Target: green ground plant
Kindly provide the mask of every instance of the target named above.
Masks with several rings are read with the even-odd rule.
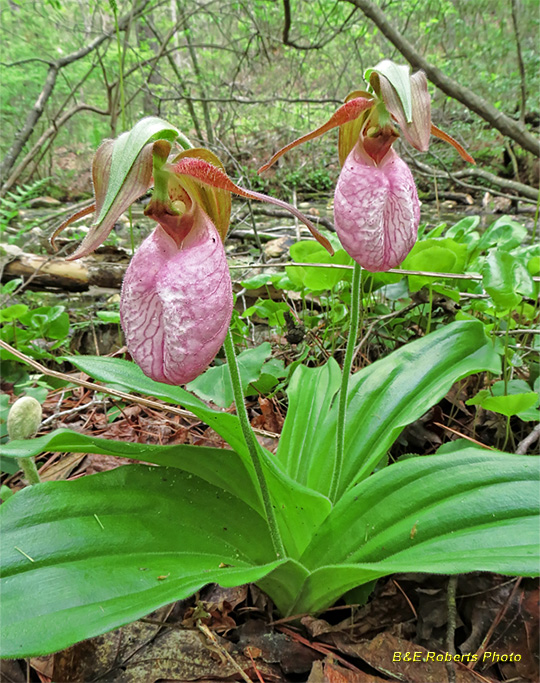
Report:
[[[507,346],[497,344],[481,319],[459,320],[438,325],[431,318],[432,331],[351,374],[364,298],[372,297],[378,279],[397,275],[362,275],[362,267],[355,262],[350,285],[341,272],[329,273],[325,287],[348,286],[349,321],[343,371],[333,357],[314,367],[297,364],[287,386],[288,410],[275,455],[259,444],[250,424],[244,400],[248,388],[282,368],[269,367],[269,345],[251,349],[237,359],[230,329],[224,339],[226,366],[215,367],[194,381],[199,395],[218,397],[225,407],[233,397],[237,414],[215,409],[182,387],[153,379],[133,362],[111,357],[73,356],[63,359],[103,384],[186,407],[225,440],[231,449],[184,445],[162,446],[99,438],[62,428],[36,438],[10,440],[3,448],[3,458],[21,461],[48,451],[104,454],[139,459],[145,465],[130,465],[70,481],[36,483],[11,496],[0,508],[3,536],[1,563],[1,655],[8,658],[45,654],[128,623],[169,602],[189,596],[211,581],[226,587],[254,582],[268,593],[283,616],[323,610],[348,591],[397,571],[454,574],[479,570],[534,577],[538,571],[538,497],[540,459],[481,448],[462,440],[445,445],[432,456],[412,455],[388,465],[388,452],[405,428],[445,397],[455,382],[478,372],[500,377]],[[215,225],[226,231],[225,212],[232,186],[211,152],[192,148],[173,127],[157,119],[145,119],[104,149],[112,160],[95,186],[99,216],[78,253],[97,248],[125,206],[146,191],[151,175],[157,187],[149,211],[170,228],[198,227],[200,243],[224,251]],[[530,397],[503,377],[503,394],[519,397],[505,411],[533,408]],[[160,229],[144,247],[159,239],[183,257],[185,232],[179,246]],[[171,144],[178,136],[185,149],[172,165],[166,164]],[[292,266],[304,271],[287,273],[289,279],[299,276],[303,288],[314,266]],[[169,191],[182,197],[192,213],[183,213],[170,203]],[[137,323],[150,310],[136,298]],[[188,258],[168,293],[174,296],[176,281],[190,265]],[[491,272],[489,286],[499,294],[498,281]],[[137,288],[148,271],[135,271]],[[315,231],[318,240],[331,250],[331,243]],[[105,154],[102,149],[96,163],[98,173]],[[209,213],[201,218],[199,201]],[[310,256],[300,244],[297,255]],[[38,327],[47,321],[36,317]]]

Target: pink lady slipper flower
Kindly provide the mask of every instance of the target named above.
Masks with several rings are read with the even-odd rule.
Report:
[[[132,144],[126,133],[115,141],[107,140],[98,148],[93,163],[95,205],[70,218],[55,232],[55,236],[70,223],[95,209],[97,219],[78,249],[68,259],[74,259],[88,255],[105,240],[120,215],[154,183],[154,195],[144,213],[157,222],[157,226],[141,245],[130,262],[123,281],[120,308],[121,321],[130,354],[145,374],[156,381],[177,385],[188,383],[205,370],[221,347],[229,326],[233,305],[232,286],[223,243],[229,226],[232,192],[251,199],[268,201],[288,210],[305,223],[319,241],[331,251],[329,243],[301,213],[286,203],[259,193],[246,190],[234,184],[226,174],[219,159],[208,150],[189,148],[168,163],[171,143],[178,133],[159,119],[151,118],[140,122],[130,133]],[[170,138],[159,139],[161,134]]]
[[[431,124],[430,101],[425,73],[419,71],[410,77],[408,68],[386,60],[365,74],[370,83],[369,91],[355,91],[348,96],[345,102],[324,125],[291,143],[276,153],[258,172],[264,171],[289,149],[321,135],[332,128],[339,127],[339,157],[342,168],[335,191],[334,204],[334,220],[336,231],[344,248],[355,261],[368,270],[374,272],[395,268],[402,262],[415,243],[420,217],[420,204],[412,173],[407,165],[391,147],[399,135],[393,123],[398,124],[404,137],[418,150],[427,151],[431,134],[450,142],[468,162],[475,163],[458,142]]]

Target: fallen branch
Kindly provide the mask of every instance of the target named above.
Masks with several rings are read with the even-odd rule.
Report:
[[[516,199],[522,199],[531,203],[536,203],[539,197],[539,193],[538,189],[525,184],[510,179],[502,178],[482,169],[475,167],[470,167],[456,172],[452,172],[446,169],[441,170],[420,161],[412,155],[408,155],[414,165],[428,176],[440,178],[447,178],[467,188],[484,191],[487,189],[485,186],[473,185],[463,182],[462,178],[473,177],[480,178],[493,185],[516,193],[516,195],[510,195],[498,192],[494,192],[494,194],[515,200]]]
[[[120,288],[127,264],[81,261],[74,262],[59,258],[21,253],[6,265],[2,274],[2,282],[22,277],[29,289],[60,289],[75,292],[87,291],[92,286],[111,288]]]
[[[529,448],[532,445],[538,440],[540,439],[540,424],[537,424],[530,434],[521,441],[518,445],[516,449],[516,454],[521,455],[526,455]]]
[[[5,266],[2,276],[2,283],[18,277],[31,278],[31,282],[26,282],[25,286],[31,285],[32,289],[46,289],[51,288],[77,292],[87,291],[91,286],[119,289],[128,264],[95,261],[91,259],[73,262],[58,258],[21,253]],[[267,268],[277,269],[293,266],[315,268],[335,268],[343,270],[352,270],[353,266],[337,264],[328,264],[308,263],[288,261],[279,263],[265,264],[229,264],[230,269],[249,270]],[[386,272],[407,276],[411,275],[438,279],[471,280],[481,281],[483,275],[475,273],[451,273],[397,269],[391,269]],[[540,282],[540,276],[533,276],[533,281]]]

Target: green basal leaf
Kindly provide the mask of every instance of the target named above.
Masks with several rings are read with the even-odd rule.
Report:
[[[258,513],[230,493],[194,475],[165,467],[129,466],[70,482],[45,483],[22,490],[0,507],[3,533],[1,627],[2,656],[21,657],[51,652],[132,621],[166,603],[189,596],[210,581],[226,587],[253,581],[269,593],[282,613],[310,612],[325,608],[348,590],[395,571],[457,573],[482,570],[534,576],[538,571],[539,459],[456,446],[446,455],[415,457],[385,468],[344,495],[332,511],[313,525],[316,509],[305,509],[298,499],[295,505],[299,520],[303,515],[310,542],[306,544],[300,561],[274,560],[266,524]],[[274,489],[277,483],[270,476],[269,484]],[[290,515],[291,527],[299,522]]]
[[[231,414],[210,409],[202,401],[183,389],[154,381],[145,376],[137,365],[120,359],[86,356],[75,356],[67,359],[84,372],[102,381],[122,386],[128,389],[157,397],[169,402],[179,404],[190,410],[225,439],[242,459],[248,471],[251,471],[251,460],[246,447],[238,417]],[[309,540],[311,531],[328,515],[330,503],[326,497],[315,491],[311,491],[292,479],[277,466],[273,455],[261,447],[261,455],[265,472],[272,481],[271,491],[276,507],[276,512],[286,547],[291,557],[297,556],[299,548],[303,549]],[[302,510],[310,510],[310,517],[303,516]]]
[[[114,358],[105,358],[97,356],[69,356],[64,358],[76,367],[91,376],[106,383],[122,387],[129,391],[133,391],[158,398],[173,404],[180,405],[191,411],[223,437],[233,449],[247,458],[246,448],[237,416],[208,408],[205,403],[190,393],[181,388],[154,381],[146,376],[135,363]]]
[[[218,582],[223,586],[233,586],[260,579],[284,562],[275,560],[266,524],[262,517],[238,499],[192,475],[169,468],[134,465],[71,481],[43,483],[20,491],[0,507],[2,526],[2,548],[1,655],[14,658],[43,654],[64,648],[76,642],[105,632],[141,617],[160,606],[191,595],[207,583]]]
[[[354,585],[393,572],[423,572],[453,574],[474,571],[491,571],[513,575],[537,576],[540,558],[538,549],[540,494],[540,459],[466,447],[449,454],[412,458],[381,470],[343,496],[319,530],[300,561],[311,573],[291,610],[294,613],[322,609]]]
[[[341,382],[341,371],[337,362],[332,358],[324,365],[317,368],[311,368],[301,365],[294,372],[287,390],[289,405],[276,455],[280,465],[293,479],[316,490],[325,491],[332,475],[333,459],[331,455],[335,449],[335,433],[331,430],[321,434],[321,426],[325,421],[335,399]]]
[[[420,417],[447,394],[454,382],[472,373],[487,370],[494,373],[500,372],[500,359],[479,320],[452,323],[419,340],[410,343],[353,375],[350,380],[345,437],[345,456],[339,495],[369,475],[385,455],[404,427]],[[329,493],[329,482],[322,473],[333,470],[333,449],[329,453],[328,445],[336,438],[337,406],[335,402],[327,408],[327,418],[319,423],[309,465],[302,468],[299,481],[325,494]]]
[[[235,451],[183,444],[166,446],[119,441],[82,434],[66,429],[58,429],[46,435],[32,439],[8,441],[2,448],[2,455],[6,461],[10,458],[21,458],[34,457],[46,451],[73,453],[91,453],[123,457],[175,468],[194,475],[235,495],[255,510],[262,510],[251,464],[243,460]]]
[[[105,197],[100,213],[95,222],[98,224],[102,222],[116,199],[136,159],[147,143],[162,139],[174,142],[180,135],[179,131],[168,123],[156,117],[146,117],[137,123],[130,132],[119,136],[114,142],[109,180]]]

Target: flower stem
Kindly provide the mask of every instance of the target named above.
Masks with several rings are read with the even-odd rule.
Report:
[[[343,464],[344,456],[346,413],[347,404],[348,388],[354,350],[356,343],[358,331],[360,300],[361,266],[355,262],[354,267],[351,291],[351,302],[350,323],[345,356],[342,371],[342,379],[339,397],[336,453],[329,497],[334,502],[338,492]]]
[[[239,418],[245,442],[252,461],[255,472],[259,485],[270,534],[275,553],[278,558],[284,558],[286,554],[269,491],[264,475],[259,451],[260,447],[251,428],[245,405],[240,376],[231,330],[229,328],[224,344],[224,348],[231,380],[238,418]]]
[[[26,458],[16,458],[19,466],[23,472],[24,476],[27,481],[29,485],[39,484],[41,481],[37,468],[34,461],[33,457]]]

